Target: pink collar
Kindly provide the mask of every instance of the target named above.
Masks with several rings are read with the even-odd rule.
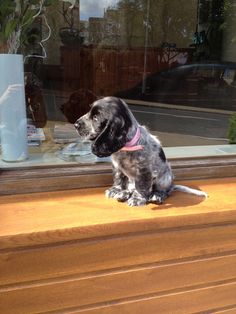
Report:
[[[119,150],[122,151],[133,151],[142,150],[143,148],[143,146],[141,145],[136,145],[140,138],[141,134],[140,128],[138,127],[134,136],[131,141],[127,142],[124,147]]]

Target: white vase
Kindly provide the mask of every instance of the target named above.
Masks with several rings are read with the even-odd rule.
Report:
[[[11,162],[15,162],[24,160],[28,158],[27,128],[25,93],[23,61],[23,56],[15,54],[0,54],[0,122],[1,144],[1,156],[4,161]]]

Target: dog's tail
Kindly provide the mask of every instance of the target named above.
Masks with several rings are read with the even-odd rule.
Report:
[[[182,185],[174,185],[172,192],[173,191],[179,191],[187,193],[196,195],[198,196],[207,198],[208,197],[207,193],[204,192],[199,190],[195,189]]]

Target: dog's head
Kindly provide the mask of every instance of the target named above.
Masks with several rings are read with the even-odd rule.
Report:
[[[80,136],[92,141],[92,152],[99,157],[104,157],[109,156],[120,149],[124,146],[127,140],[127,135],[129,130],[132,125],[132,117],[129,110],[127,105],[121,100],[117,98],[113,97],[107,97],[98,100],[93,103],[90,111],[75,122],[75,126]]]
[[[75,123],[78,118],[79,117],[83,116],[89,109],[89,105],[93,102],[98,99],[96,95],[91,91],[86,89],[79,89],[71,94],[67,102],[63,104],[62,104],[60,108],[63,113],[68,121],[71,123]]]

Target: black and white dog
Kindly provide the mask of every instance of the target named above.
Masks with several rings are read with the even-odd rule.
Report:
[[[106,191],[106,196],[123,202],[127,201],[128,205],[133,206],[141,206],[150,202],[161,203],[175,190],[189,193],[204,197],[208,197],[206,193],[201,191],[173,183],[173,176],[170,165],[166,159],[163,149],[159,141],[155,136],[151,135],[145,127],[140,126],[125,102],[119,98],[111,97],[105,97],[94,102],[89,112],[76,121],[75,126],[80,136],[92,142],[92,152],[99,157],[111,156],[113,167],[114,183],[112,187]]]

